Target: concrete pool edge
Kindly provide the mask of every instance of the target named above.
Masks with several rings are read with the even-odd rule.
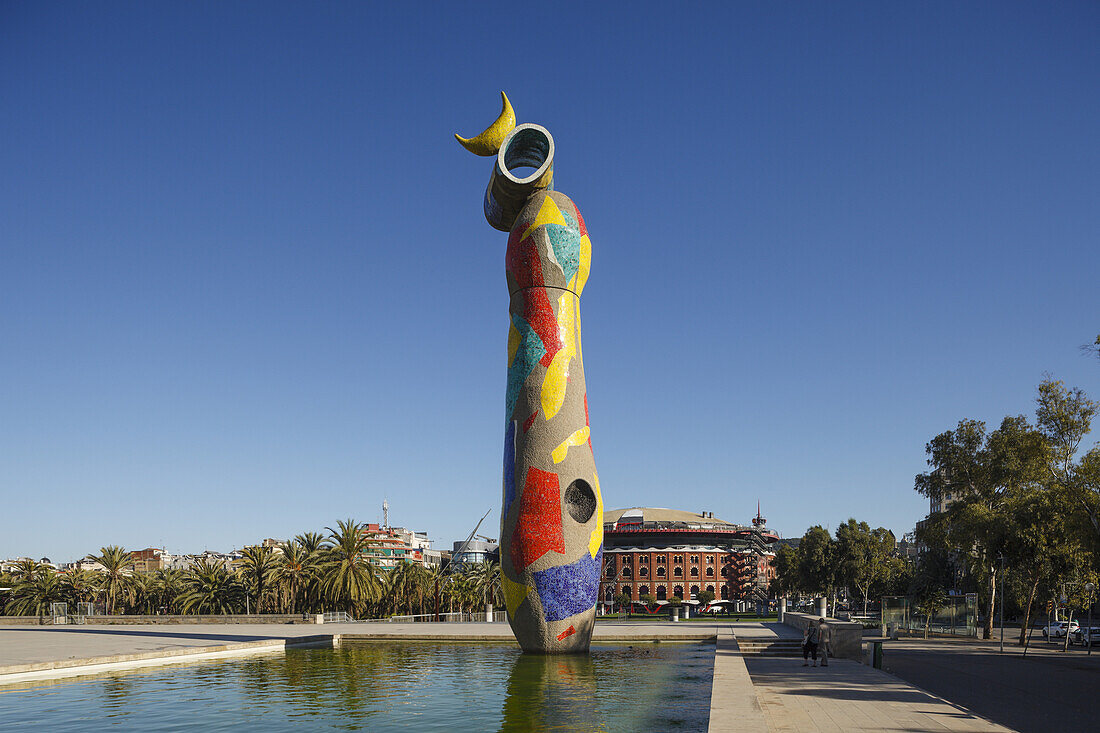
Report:
[[[718,631],[716,641],[708,729],[708,733],[766,733],[768,727],[751,678],[732,628]]]
[[[93,675],[109,672],[258,654],[284,651],[291,648],[301,648],[317,646],[333,646],[338,635],[317,635],[306,637],[250,641],[198,647],[141,652],[5,666],[0,667],[0,687],[19,683],[69,677]]]

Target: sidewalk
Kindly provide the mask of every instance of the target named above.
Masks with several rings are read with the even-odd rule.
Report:
[[[1059,646],[1033,642],[1024,659],[1020,647],[1006,640],[1004,656],[995,640],[905,639],[884,644],[884,669],[901,678],[1019,731],[1039,733],[1054,730],[1064,733],[1085,733],[1100,729],[1100,719],[1096,704],[1096,694],[1100,687],[1100,649],[1095,649],[1090,657],[1080,647],[1064,653]]]
[[[754,686],[768,731],[800,733],[814,731],[945,731],[1011,731],[911,685],[889,674],[849,660],[831,660],[828,667],[801,667],[801,660],[785,658],[745,657],[746,665]]]

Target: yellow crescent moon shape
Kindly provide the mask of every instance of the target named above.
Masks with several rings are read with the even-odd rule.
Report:
[[[516,126],[516,120],[515,113],[506,95],[502,90],[502,111],[498,118],[482,133],[472,138],[463,138],[456,133],[455,137],[462,146],[476,155],[483,156],[492,156],[497,154],[501,144],[505,138]]]

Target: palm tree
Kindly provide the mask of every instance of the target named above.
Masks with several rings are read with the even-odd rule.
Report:
[[[386,575],[382,609],[384,613],[400,614],[424,613],[424,595],[429,592],[432,578],[424,567],[416,563],[405,562],[390,570]]]
[[[302,589],[303,610],[307,612],[317,612],[323,609],[323,591],[321,585],[322,578],[320,570],[327,557],[328,549],[324,540],[324,535],[316,532],[307,532],[299,535],[294,540],[295,544],[299,545],[310,559],[313,570],[312,576],[305,583]]]
[[[54,602],[63,602],[66,596],[65,589],[58,574],[51,567],[43,565],[33,573],[22,574],[11,590],[11,598],[5,606],[5,612],[12,615],[37,615],[41,624],[47,607]]]
[[[10,600],[10,594],[11,588],[14,584],[14,580],[9,572],[4,570],[0,569],[0,609]]]
[[[183,577],[184,592],[177,598],[183,613],[209,613],[232,614],[239,609],[243,588],[221,563],[206,559],[202,559],[195,562]]]
[[[315,554],[325,549],[325,539],[323,533],[313,532],[307,532],[296,536],[295,542],[302,547],[307,554]]]
[[[252,546],[244,548],[241,552],[242,556],[239,561],[239,571],[248,589],[256,599],[255,613],[263,613],[264,601],[274,583],[277,561],[273,548],[264,546]]]
[[[82,569],[73,569],[65,572],[62,579],[65,588],[68,601],[75,604],[93,602],[100,590],[99,585],[99,574],[90,570]]]
[[[293,541],[286,543],[282,546],[283,554],[278,560],[274,575],[274,579],[280,588],[283,601],[282,607],[284,611],[292,614],[296,612],[297,604],[299,597],[307,586],[316,576],[316,553],[308,551],[303,543]]]
[[[98,564],[103,567],[103,572],[102,586],[106,592],[107,598],[107,615],[113,614],[117,596],[124,591],[134,565],[134,561],[131,554],[122,547],[113,545],[101,548],[100,556],[88,555],[85,559]]]
[[[138,571],[129,576],[125,597],[128,602],[130,612],[142,614],[150,614],[156,599],[153,584],[153,577],[151,573]]]
[[[491,601],[494,606],[499,607],[503,605],[499,563],[489,560],[484,560],[479,563],[468,565],[464,573],[465,577],[472,582],[476,590],[481,594],[483,603],[486,607]]]
[[[44,572],[50,568],[43,563],[30,559],[25,558],[18,561],[11,566],[10,572],[13,582],[18,582],[29,578],[41,572]]]
[[[178,597],[182,592],[184,572],[178,569],[162,569],[155,571],[152,575],[150,593],[155,605],[155,611],[159,613],[162,608],[171,613],[177,605]]]
[[[342,607],[350,615],[355,616],[366,609],[367,605],[379,599],[382,588],[375,567],[366,560],[365,553],[371,543],[363,534],[361,525],[350,519],[338,522],[338,529],[326,528],[330,535],[325,542],[327,549],[321,587],[326,597],[335,604]]]

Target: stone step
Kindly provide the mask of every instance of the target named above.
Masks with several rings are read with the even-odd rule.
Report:
[[[783,639],[771,641],[753,641],[737,642],[742,654],[769,656],[801,656],[801,641]]]

